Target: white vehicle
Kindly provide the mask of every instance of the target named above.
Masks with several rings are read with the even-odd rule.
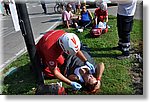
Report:
[[[98,0],[80,0],[81,4],[83,3],[87,3],[85,4],[87,5],[91,6],[89,5],[95,6],[96,5],[96,1]]]
[[[96,0],[96,6],[101,2],[106,2],[108,6],[113,5],[117,5],[117,3],[115,2],[110,1],[112,0]]]

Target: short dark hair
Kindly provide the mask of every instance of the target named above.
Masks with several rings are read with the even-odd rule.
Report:
[[[91,92],[92,91],[93,91],[98,82],[96,82],[96,83],[91,85],[90,83],[89,85],[89,83],[85,85],[86,90]]]
[[[72,8],[72,6],[69,2],[67,5],[67,8]]]

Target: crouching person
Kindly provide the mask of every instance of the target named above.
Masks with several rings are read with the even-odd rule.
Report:
[[[59,68],[60,68],[59,65],[62,65],[64,62],[64,56],[63,58],[62,54],[65,53],[69,55],[73,55],[77,56],[83,61],[85,65],[89,66],[89,67],[91,71],[95,68],[94,67],[87,59],[80,50],[80,41],[76,34],[70,33],[68,33],[62,30],[52,30],[48,32],[39,40],[39,41],[36,46],[37,48],[37,52],[40,58],[43,65],[44,65],[43,70],[39,69],[36,69],[34,70],[41,71],[45,72],[47,67],[47,70],[49,70],[49,74],[45,73],[48,75],[50,74],[69,85],[71,85],[73,89],[78,90],[82,87],[79,83],[70,80],[60,73]],[[38,83],[41,84],[45,84],[43,83]]]

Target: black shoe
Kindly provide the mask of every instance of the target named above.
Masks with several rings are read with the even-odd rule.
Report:
[[[118,45],[117,47],[114,47],[111,49],[116,50],[122,51],[121,50],[121,49]]]
[[[117,56],[118,61],[119,60],[121,60],[125,59],[130,58],[130,55],[126,56],[122,54],[122,55]]]
[[[42,14],[47,14],[47,12],[43,12]]]

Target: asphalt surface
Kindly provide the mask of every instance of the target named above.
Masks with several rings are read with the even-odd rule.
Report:
[[[11,16],[1,16],[0,22],[2,22],[2,29],[0,29],[0,37],[2,41],[1,40],[1,45],[2,47],[0,55],[1,57],[0,70],[1,70],[7,65],[17,58],[20,55],[24,52],[26,51],[24,40],[23,35],[22,37],[21,31],[17,32],[15,32],[12,21]],[[61,14],[55,14],[53,10],[54,3],[48,4],[47,5],[48,14],[47,15],[43,14],[43,10],[41,6],[41,4],[37,3],[27,3],[27,8],[29,16],[32,29],[35,41],[37,42],[44,33],[55,27],[61,22],[60,17],[61,19]]]
[[[24,40],[24,39],[20,31],[19,32],[15,32],[12,21],[11,16],[1,16],[0,23],[1,21],[2,26],[0,30],[1,46],[1,50],[0,57],[1,55],[0,64],[0,71],[6,66],[9,64],[18,57],[26,51]],[[37,42],[45,32],[49,31],[51,29],[55,28],[61,21],[61,14],[55,14],[53,8],[55,4],[53,3],[51,3],[47,4],[48,15],[42,14],[43,11],[41,5],[38,3],[27,3],[27,7],[30,20],[33,33],[35,41]],[[142,5],[138,4],[135,15],[135,19],[142,19]],[[117,6],[113,6],[108,8],[108,11],[110,15],[115,15],[116,17],[117,11]],[[93,11],[95,10],[95,8],[89,10]]]

